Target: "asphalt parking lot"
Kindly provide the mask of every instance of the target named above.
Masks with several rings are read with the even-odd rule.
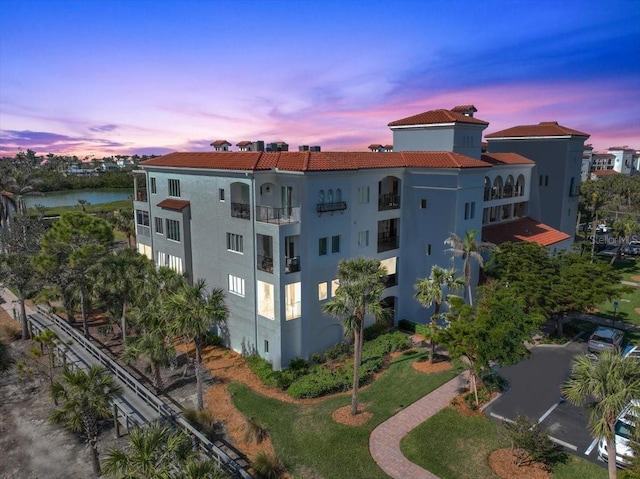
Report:
[[[572,357],[588,352],[586,342],[572,342],[564,346],[539,346],[533,349],[531,356],[515,365],[501,368],[498,373],[509,382],[509,389],[485,409],[487,416],[496,420],[512,420],[521,414],[532,420],[537,420],[547,431],[553,441],[563,446],[570,452],[603,465],[597,458],[597,441],[591,437],[588,427],[588,414],[585,408],[574,406],[562,400],[561,385],[570,376]]]

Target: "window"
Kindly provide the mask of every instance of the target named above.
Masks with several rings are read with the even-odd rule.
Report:
[[[543,184],[543,177],[544,179],[543,175],[540,175],[539,178],[539,186],[542,186]]]
[[[548,186],[549,182],[549,176],[547,175],[545,175],[545,186]]]
[[[301,282],[297,282],[285,285],[285,319],[290,320],[298,318],[301,316]]]
[[[150,187],[152,195],[157,193],[156,179],[155,177],[151,177],[150,180]]]
[[[473,219],[475,216],[475,202],[467,202],[465,204],[464,220]]]
[[[491,192],[492,190],[491,185],[491,181],[489,177],[485,177],[484,182],[484,195],[483,197],[484,201],[489,201],[491,198]]]
[[[334,297],[336,296],[338,287],[339,287],[339,279],[333,279],[331,283],[331,296]]]
[[[182,258],[161,252],[158,252],[158,266],[165,266],[170,268],[180,274],[184,273],[183,272]]]
[[[429,242],[426,246],[426,255],[429,256],[431,255],[431,252],[432,246]]]
[[[161,218],[156,217],[154,220],[155,220],[155,232],[162,235],[163,233],[163,219]]]
[[[219,201],[224,202],[225,200],[225,190],[221,188],[220,190],[219,188]]]
[[[329,203],[333,203],[334,199],[333,194],[333,190],[331,189],[329,189],[327,193],[327,202]]]
[[[336,253],[340,252],[340,235],[335,235],[337,236],[332,236],[332,253]]]
[[[426,209],[427,205],[427,200],[423,198],[423,199],[420,200],[420,209]]]
[[[262,316],[272,320],[275,320],[274,311],[274,288],[273,284],[259,281],[257,283],[257,291],[258,313]]]
[[[323,282],[318,284],[318,300],[321,301],[326,300],[328,297],[328,284],[327,282]]]
[[[229,274],[228,276],[229,288],[229,292],[233,293],[242,297],[246,296],[245,295],[245,279]]]
[[[180,197],[180,181],[176,179],[169,179],[168,181],[169,195],[170,196],[176,197]]]
[[[264,340],[264,352],[267,353],[269,352],[269,344],[268,340]]]
[[[368,230],[366,231],[360,231],[358,235],[358,245],[363,247],[369,245],[369,232]]]
[[[231,233],[227,233],[227,249],[236,252],[243,253],[243,236],[241,235]]]
[[[328,254],[327,253],[327,238],[325,237],[319,239],[319,254],[320,256]]]
[[[180,223],[175,220],[167,219],[166,222],[167,238],[176,241],[180,241]]]
[[[318,202],[319,204],[323,204],[324,202],[324,190],[319,190],[318,195]]]
[[[341,202],[342,200],[342,193],[340,188],[337,188],[335,194],[335,201],[337,202]]]
[[[136,223],[139,225],[146,226],[150,226],[150,217],[148,212],[146,211],[140,210],[136,210]]]
[[[369,203],[369,187],[362,187],[358,188],[358,202],[361,204]]]

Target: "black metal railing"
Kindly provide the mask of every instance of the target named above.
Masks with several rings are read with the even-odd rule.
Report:
[[[299,272],[301,267],[300,264],[300,258],[299,256],[296,256],[292,257],[287,257],[285,263],[285,273],[288,273]]]
[[[395,249],[399,248],[399,237],[397,234],[392,236],[388,233],[378,233],[377,251],[378,253]]]
[[[257,269],[263,271],[270,273],[273,273],[273,256],[259,255],[257,257]]]
[[[381,211],[395,209],[400,209],[400,195],[396,193],[387,193],[379,195],[378,204],[378,210]]]
[[[398,285],[397,274],[391,274],[386,277],[384,285],[385,285],[385,288],[389,288]]]
[[[318,203],[315,210],[319,213],[338,211],[343,211],[347,209],[347,203],[343,201],[338,202],[326,203]]]
[[[245,219],[250,220],[250,204],[231,202],[231,216],[237,218]]]
[[[268,206],[256,206],[256,220],[262,222],[280,224],[294,223],[299,222],[300,218],[299,212],[300,208],[298,207],[288,207],[280,208]]]

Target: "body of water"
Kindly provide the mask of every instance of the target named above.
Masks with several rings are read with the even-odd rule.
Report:
[[[77,205],[80,199],[87,201],[90,204],[98,204],[126,200],[133,195],[133,190],[124,188],[120,189],[107,189],[85,190],[74,190],[44,193],[42,196],[24,196],[25,203],[28,208],[32,208],[39,204],[49,207],[70,206]]]

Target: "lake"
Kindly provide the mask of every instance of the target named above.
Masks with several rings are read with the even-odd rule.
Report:
[[[39,204],[43,205],[46,207],[73,206],[78,204],[78,200],[82,199],[86,201],[90,204],[98,204],[126,200],[133,195],[133,190],[124,188],[119,189],[74,190],[46,193],[42,196],[24,196],[25,203],[28,208],[32,208]]]

